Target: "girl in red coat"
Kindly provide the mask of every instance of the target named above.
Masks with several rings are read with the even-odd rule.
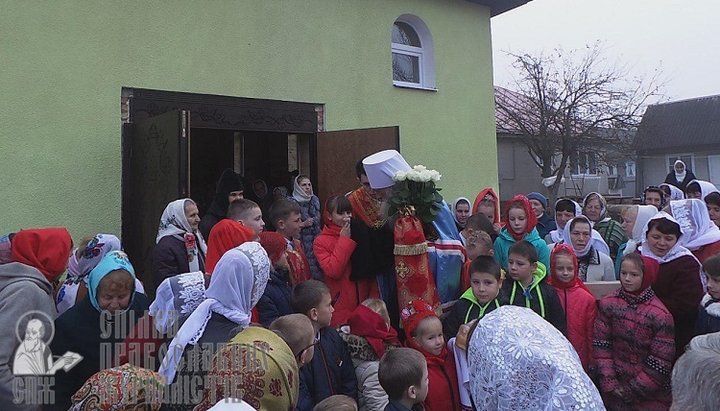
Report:
[[[351,278],[351,256],[356,246],[355,241],[351,239],[350,223],[352,215],[352,208],[348,199],[344,196],[332,196],[327,201],[323,218],[325,226],[320,234],[313,242],[314,253],[324,274],[324,281],[330,290],[334,311],[332,318],[331,326],[335,327],[346,324],[351,313],[361,302],[369,298],[378,298],[377,284],[375,279],[361,279],[355,282]]]
[[[596,300],[578,277],[578,260],[572,247],[567,244],[558,244],[553,249],[551,255],[551,276],[547,283],[556,289],[559,299],[564,310],[567,324],[567,336],[578,355],[584,368],[588,370],[592,354],[592,337],[593,327],[597,313]]]
[[[660,266],[654,259],[633,253],[624,256],[621,265],[621,289],[605,297],[600,301],[594,329],[593,343],[595,351],[593,355],[599,378],[599,388],[608,410],[668,410],[671,404],[670,387],[670,377],[675,351],[673,318],[650,286],[656,279]]]
[[[423,403],[425,411],[461,411],[457,374],[453,352],[447,348],[443,334],[442,324],[430,305],[421,300],[412,300],[401,312],[402,325],[407,335],[406,346],[420,352],[425,356],[427,363],[430,390],[426,399]]]

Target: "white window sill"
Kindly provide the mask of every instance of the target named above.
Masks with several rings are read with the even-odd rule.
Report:
[[[415,89],[420,90],[435,92],[439,91],[437,90],[439,89],[435,88],[423,87],[423,86],[410,83],[394,82],[393,81],[393,86],[399,88]]]

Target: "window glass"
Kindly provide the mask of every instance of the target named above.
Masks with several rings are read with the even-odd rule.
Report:
[[[393,27],[392,36],[392,42],[405,45],[416,47],[421,47],[421,43],[419,38],[417,34],[413,28],[409,24],[402,22],[395,22]]]

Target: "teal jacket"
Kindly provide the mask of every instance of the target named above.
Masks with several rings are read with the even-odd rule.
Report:
[[[503,269],[508,270],[508,253],[509,249],[516,241],[509,232],[507,228],[503,228],[494,243],[494,255],[495,259]],[[538,261],[542,263],[548,268],[550,265],[550,250],[547,244],[539,235],[537,229],[534,228],[531,232],[526,235],[523,240],[530,242],[536,249],[538,253]]]

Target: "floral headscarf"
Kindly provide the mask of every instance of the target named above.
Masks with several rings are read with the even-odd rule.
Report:
[[[481,410],[605,410],[602,399],[597,389],[585,372],[579,358],[571,344],[557,329],[530,309],[511,305],[501,307],[491,312],[481,319],[469,342],[468,353],[470,390],[475,406]]]
[[[204,259],[207,253],[207,246],[201,233],[193,231],[185,215],[185,205],[188,201],[195,204],[193,200],[188,198],[174,200],[168,204],[162,214],[156,239],[156,243],[166,236],[172,236],[182,241],[186,247],[190,271],[196,271],[200,270],[200,259]]]
[[[153,371],[126,364],[119,367],[102,370],[91,376],[72,397],[72,405],[69,411],[113,411],[136,410],[159,410],[162,403],[163,384],[159,375]]]
[[[246,242],[238,247],[226,252],[218,263],[205,294],[206,298],[187,319],[169,345],[167,353],[160,368],[159,372],[169,383],[174,380],[176,371],[185,348],[188,344],[195,345],[202,336],[213,312],[220,314],[245,329],[249,324],[251,317],[251,311],[263,294],[269,277],[270,269],[270,262],[266,252],[258,242]]]

